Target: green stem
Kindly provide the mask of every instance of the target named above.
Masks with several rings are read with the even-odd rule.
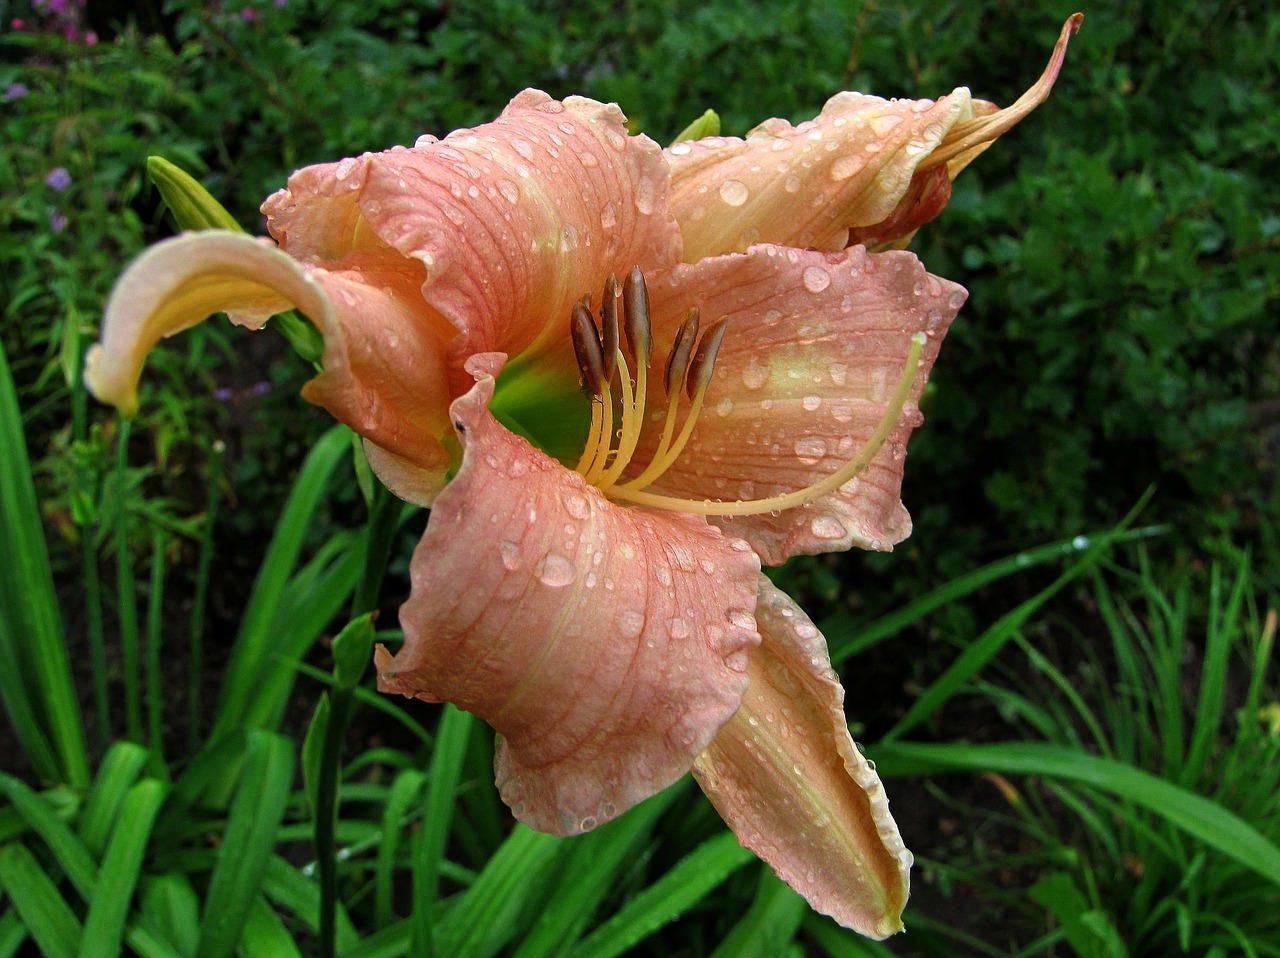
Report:
[[[393,537],[398,524],[400,502],[379,482],[375,482],[374,497],[367,524],[364,566],[352,600],[351,619],[355,618],[375,609],[388,561]]]
[[[106,676],[107,668],[102,614],[101,585],[96,544],[98,524],[96,515],[91,519],[87,517],[80,530],[81,568],[92,672],[95,726],[99,748],[105,750],[110,740],[109,708]],[[75,378],[72,388],[72,432],[75,443],[83,443],[87,437],[87,394],[82,377],[82,363],[77,361]],[[90,502],[98,502],[97,489],[87,469],[79,465],[76,470],[78,493]]]
[[[319,938],[321,958],[336,958],[337,863],[336,859],[335,836],[339,802],[339,781],[341,770],[341,749],[346,730],[355,709],[355,690],[335,687],[331,691],[331,712],[326,728],[316,790],[315,837],[318,878],[320,889]]]
[[[160,668],[160,651],[162,624],[166,536],[163,529],[158,528],[153,532],[152,547],[152,562],[147,622],[147,686],[149,742],[153,761],[163,762],[162,733],[162,708]]]
[[[129,517],[125,499],[127,450],[132,421],[123,418],[120,422],[117,446],[117,494],[118,498],[115,533],[118,611],[123,655],[126,716],[126,738],[136,742],[142,742],[139,690],[138,632],[135,589],[129,545]]]
[[[210,452],[208,486],[205,516],[201,531],[195,591],[190,628],[188,672],[188,753],[193,756],[198,752],[200,745],[202,670],[202,646],[208,583],[213,549],[213,531],[220,501],[220,489],[224,466],[225,444],[219,439],[212,444]]]

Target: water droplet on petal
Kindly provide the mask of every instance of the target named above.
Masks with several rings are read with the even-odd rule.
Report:
[[[504,541],[499,543],[498,549],[503,566],[509,571],[515,570],[518,567],[520,547],[517,543],[509,541]]]
[[[545,585],[557,588],[567,586],[575,580],[576,572],[569,560],[559,555],[551,554],[540,560],[535,573],[538,579]]]
[[[831,165],[829,172],[831,179],[838,182],[848,179],[858,172],[863,167],[863,160],[858,157],[846,154],[835,159]]]
[[[641,635],[645,622],[645,617],[641,612],[634,610],[627,610],[621,614],[618,620],[618,626],[622,639],[633,639]]]
[[[692,148],[689,142],[680,142],[670,147],[668,151],[671,155],[681,156],[689,154]]]
[[[749,188],[741,181],[729,179],[722,182],[719,188],[719,194],[722,200],[727,204],[735,207],[743,205],[749,197]]]
[[[688,621],[679,617],[674,617],[670,620],[669,627],[670,634],[673,639],[683,639],[688,638],[691,633],[690,625]]]
[[[830,285],[831,279],[830,275],[826,269],[816,266],[809,266],[802,272],[802,281],[806,289],[814,293],[819,293],[823,291]]]
[[[802,402],[803,408],[807,411],[815,411],[820,408],[822,400],[818,395],[810,395],[805,397]]]
[[[811,465],[820,461],[827,451],[826,443],[822,438],[814,436],[806,436],[797,440],[794,445],[795,452],[802,463]]]
[[[655,579],[664,587],[670,587],[672,583],[672,578],[670,570],[666,565],[660,565],[654,571]]]
[[[757,357],[752,355],[742,373],[742,380],[745,387],[749,389],[758,389],[764,386],[769,376],[769,369]]]
[[[517,203],[519,199],[519,190],[515,183],[509,180],[503,179],[498,182],[498,188],[503,197],[509,202],[513,204]]]
[[[577,519],[586,519],[589,514],[589,506],[585,497],[575,493],[564,495],[563,500],[567,512],[573,517]]]
[[[726,417],[732,412],[733,406],[733,402],[731,398],[726,396],[720,399],[716,406],[716,413],[721,417]]]
[[[785,179],[783,184],[786,192],[791,193],[795,193],[800,191],[802,184],[800,177],[795,174],[790,174]]]
[[[871,119],[870,124],[872,131],[877,135],[882,136],[888,133],[897,127],[902,122],[903,118],[895,114],[884,114]]]
[[[729,621],[735,627],[752,631],[756,631],[756,620],[754,615],[750,612],[744,609],[731,609],[728,614]]]
[[[604,229],[612,229],[617,223],[616,207],[612,202],[608,202],[603,208],[601,212],[601,227]]]

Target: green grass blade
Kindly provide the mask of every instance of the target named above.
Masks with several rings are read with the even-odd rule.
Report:
[[[229,958],[239,944],[249,910],[260,891],[263,874],[270,858],[289,797],[293,771],[293,746],[287,739],[269,732],[255,731],[248,734],[246,757],[228,816],[226,831],[210,881],[196,958]]]
[[[413,884],[415,953],[431,955],[435,953],[435,938],[432,912],[437,898],[440,867],[450,830],[458,782],[474,720],[471,714],[446,704],[439,726],[429,772],[430,780],[424,812],[423,826],[417,845],[413,869]]]
[[[1005,577],[1062,557],[1070,557],[1099,544],[1109,545],[1146,539],[1165,534],[1166,526],[1149,526],[1131,530],[1118,529],[1092,536],[1080,536],[1028,550],[989,564],[959,577],[938,587],[900,608],[864,625],[858,625],[848,613],[837,613],[818,624],[829,642],[833,664],[838,665],[849,657],[872,647],[933,611],[968,595]]]
[[[1201,671],[1199,693],[1182,780],[1183,785],[1193,786],[1203,774],[1212,749],[1220,736],[1222,715],[1226,694],[1228,661],[1231,649],[1239,642],[1239,618],[1249,581],[1249,562],[1242,560],[1229,594],[1224,600],[1221,594],[1221,568],[1215,564],[1211,572],[1209,615],[1205,639],[1204,663]]]
[[[82,925],[71,908],[59,893],[55,884],[45,873],[32,853],[24,846],[12,844],[0,848],[0,883],[44,958],[74,958],[76,946],[83,936]]]
[[[446,918],[436,930],[438,953],[445,956],[463,955],[473,958],[490,958],[521,931],[516,921],[528,897],[537,892],[547,863],[561,850],[559,838],[518,825],[490,859],[476,880],[451,907]]]
[[[166,785],[155,779],[147,779],[133,786],[126,797],[103,860],[95,893],[92,898],[85,923],[85,932],[78,958],[113,958],[120,953],[127,919],[145,852],[148,846],[153,826],[166,792]]]
[[[1122,762],[1086,754],[1073,749],[1041,743],[1010,743],[994,745],[933,744],[894,742],[880,745],[871,750],[882,776],[935,774],[946,771],[994,771],[1007,774],[1030,774],[1066,779],[1108,792],[1151,811],[1204,844],[1218,850],[1272,882],[1280,886],[1280,848],[1263,834],[1216,802]]]
[[[657,881],[638,895],[570,952],[571,958],[614,958],[627,952],[647,936],[678,917],[708,894],[736,870],[756,858],[754,854],[740,845],[732,834],[726,832],[704,842]]]
[[[516,951],[515,958],[556,958],[581,936],[604,897],[618,885],[620,875],[640,858],[660,817],[684,790],[680,783],[664,790],[622,816],[586,834],[567,840],[568,853],[537,922]]]
[[[393,781],[382,813],[382,839],[379,845],[375,870],[375,927],[384,928],[392,923],[392,908],[394,873],[402,835],[411,807],[417,804],[418,798],[427,779],[425,774],[415,769],[407,769],[400,772]]]
[[[197,944],[200,924],[198,896],[188,877],[180,872],[171,872],[160,876],[144,880],[142,885],[141,910],[144,917],[160,936],[184,956],[193,955]]]
[[[254,898],[246,919],[239,954],[245,958],[301,958],[301,951],[277,914],[272,910],[263,896],[259,895]]]
[[[902,717],[885,735],[883,741],[892,742],[934,714],[950,698],[962,689],[1018,632],[1027,621],[1051,598],[1072,581],[1089,570],[1101,559],[1103,552],[1114,540],[1114,536],[1101,536],[1082,556],[1048,586],[1007,613],[964,649],[949,668],[923,692]]]
[[[309,453],[295,482],[256,580],[244,614],[227,671],[211,738],[220,738],[245,725],[244,716],[253,699],[262,673],[274,667],[278,636],[275,629],[280,604],[301,551],[311,518],[325,492],[327,482],[334,469],[344,458],[349,448],[348,431],[339,425],[325,433]]]
[[[262,881],[262,888],[268,899],[276,905],[289,911],[313,933],[319,933],[320,890],[317,882],[300,871],[278,856],[273,855],[268,862]],[[349,949],[357,943],[358,937],[356,930],[345,908],[340,901],[336,909],[335,922],[335,941],[339,949]]]
[[[756,896],[748,910],[712,954],[712,958],[772,958],[786,953],[787,946],[792,942],[804,916],[809,910],[808,903],[767,868],[761,868],[759,885]]]
[[[57,814],[45,799],[16,778],[0,773],[0,792],[12,805],[25,822],[48,846],[58,864],[80,894],[86,901],[91,896],[97,880],[97,864],[83,842]]]
[[[106,847],[108,838],[126,795],[142,771],[148,759],[148,751],[138,744],[122,741],[113,745],[104,758],[80,819],[78,830],[85,844],[94,856],[100,856]]]
[[[0,958],[12,958],[27,940],[27,931],[16,911],[9,909],[0,914]]]
[[[63,640],[61,620],[14,386],[4,352],[0,349],[0,464],[0,539],[6,554],[0,565],[0,699],[9,715],[15,733],[39,778],[83,788],[89,785],[90,772],[81,725],[81,716]]]

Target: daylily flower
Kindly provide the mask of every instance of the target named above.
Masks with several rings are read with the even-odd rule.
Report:
[[[324,333],[323,369],[303,392],[363,436],[370,465],[395,493],[433,509],[411,565],[412,594],[401,610],[405,647],[376,653],[380,689],[467,708],[497,729],[496,782],[520,820],[556,835],[588,831],[692,771],[735,833],[823,913],[876,938],[900,930],[910,862],[875,773],[851,742],[822,634],[760,571],[760,564],[853,546],[887,550],[911,531],[899,494],[906,438],[921,419],[916,405],[946,329],[965,297],[962,287],[928,274],[910,252],[843,248],[845,231],[913,219],[901,213],[928,151],[959,158],[981,147],[971,124],[983,114],[961,90],[934,104],[860,102],[855,123],[838,96],[812,126],[768,122],[744,141],[714,138],[661,149],[645,136],[629,136],[617,106],[525,90],[489,125],[300,171],[262,207],[275,244],[216,229],[163,242],[137,260],[114,290],[86,378],[98,396],[131,414],[143,358],[157,340],[222,309],[249,326],[294,305]]]

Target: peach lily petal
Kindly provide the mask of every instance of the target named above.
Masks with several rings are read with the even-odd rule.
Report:
[[[573,303],[612,271],[623,275],[636,261],[658,267],[678,260],[680,235],[666,204],[667,169],[659,146],[645,136],[628,136],[619,107],[573,96],[559,103],[540,91],[527,90],[514,98],[496,121],[438,139],[424,136],[413,149],[401,148],[301,170],[262,206],[271,232],[291,255],[325,264],[373,247],[419,261],[425,269],[421,293],[428,304],[462,334],[453,349],[459,360],[480,352],[503,351],[514,357],[546,348],[565,352],[565,326]],[[465,392],[470,386],[460,374],[454,391]],[[567,369],[573,370],[572,353],[564,352]]]
[[[650,286],[656,342],[669,342],[689,306],[699,305],[705,320],[726,316],[730,321],[700,419],[682,456],[654,485],[664,493],[694,500],[758,499],[805,488],[855,457],[885,414],[888,398],[903,373],[913,333],[925,332],[927,339],[909,401],[896,428],[869,467],[840,490],[799,508],[741,518],[714,520],[728,533],[746,538],[767,564],[779,564],[793,554],[830,552],[852,546],[886,550],[910,534],[910,520],[899,498],[907,436],[923,420],[915,407],[948,326],[967,295],[961,286],[928,274],[913,253],[895,251],[873,254],[860,247],[831,254],[756,245],[745,254],[714,257],[678,268]],[[646,462],[660,423],[650,423],[637,462]]]
[[[902,242],[945,206],[951,180],[982,151],[1046,99],[1062,65],[1068,41],[1084,18],[1078,12],[1065,22],[1047,68],[1037,82],[1010,107],[1002,111],[986,101],[975,101],[963,86],[937,100],[884,99],[849,91],[832,96],[816,119],[794,126],[780,119],[771,119],[751,130],[746,139],[715,137],[675,144],[666,150],[672,170],[671,208],[680,222],[686,263],[719,253],[740,251],[757,242],[831,250],[857,242]],[[948,185],[930,171],[945,163]]]
[[[406,645],[396,656],[378,650],[379,689],[435,701],[448,700],[481,717],[499,732],[495,772],[502,797],[522,821],[545,832],[575,834],[613,817],[679,778],[737,708],[745,686],[748,652],[758,641],[753,617],[758,560],[745,543],[728,538],[700,518],[617,507],[573,473],[501,427],[486,409],[494,386],[480,363],[471,363],[478,385],[451,407],[464,455],[458,474],[436,499],[430,522],[412,561],[413,590],[401,613]]]
[[[843,708],[844,691],[830,665],[824,638],[802,611],[761,575],[756,617],[763,643],[750,657],[750,685],[740,708],[694,765],[695,778],[744,846],[753,850],[816,909],[864,935],[880,940],[902,929],[901,914],[908,896],[911,858],[891,817],[882,784],[849,735]]]
[[[255,329],[271,315],[297,303],[322,329],[337,323],[327,297],[293,259],[251,237],[228,231],[210,231],[185,235],[153,246],[138,257],[114,287],[106,306],[100,342],[90,349],[86,358],[85,382],[99,400],[116,405],[124,416],[132,416],[137,410],[137,386],[146,355],[161,339],[196,325],[216,311],[231,310],[243,324]]]

